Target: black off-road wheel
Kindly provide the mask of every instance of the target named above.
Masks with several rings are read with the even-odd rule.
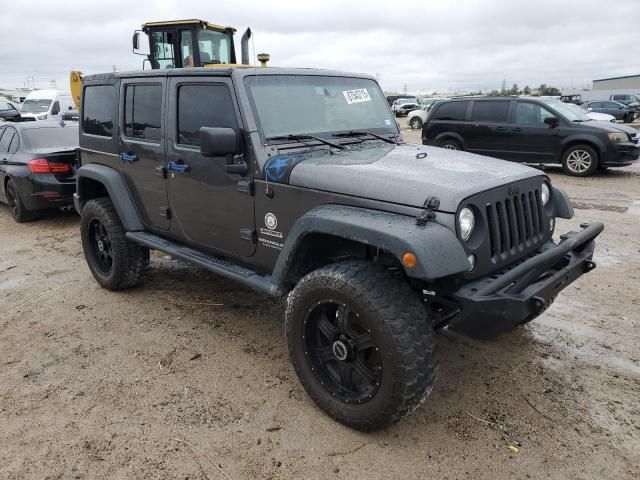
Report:
[[[85,258],[96,281],[104,288],[111,290],[120,290],[138,285],[146,273],[150,260],[149,249],[132,242],[125,237],[125,230],[112,203],[109,198],[99,198],[88,201],[83,207],[81,217],[81,237]]]
[[[569,147],[564,153],[561,161],[563,169],[565,173],[572,176],[583,177],[590,176],[598,170],[599,163],[598,156],[595,150],[589,145],[580,144]]]
[[[453,150],[462,150],[462,148],[459,142],[453,139],[446,138],[437,143],[439,147],[442,148]]]
[[[16,222],[21,223],[27,222],[32,220],[35,218],[34,214],[27,209],[22,201],[18,188],[13,179],[8,179],[6,186],[6,192],[7,202],[12,216]]]
[[[370,431],[384,428],[396,422],[414,410],[429,394],[435,381],[436,367],[434,360],[434,337],[432,325],[426,317],[426,311],[419,297],[400,276],[369,262],[353,260],[321,267],[302,278],[289,296],[286,311],[286,332],[290,358],[303,387],[322,410],[337,421],[357,430]]]

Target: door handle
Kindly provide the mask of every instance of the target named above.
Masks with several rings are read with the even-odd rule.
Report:
[[[179,173],[184,173],[190,169],[189,165],[184,163],[181,159],[176,162],[168,162],[166,169],[175,171]]]
[[[520,132],[523,130],[519,127],[514,127],[516,128],[512,128],[511,131],[514,132]]]
[[[499,132],[507,131],[507,129],[506,127],[498,126],[497,127],[493,127],[493,130]]]
[[[119,157],[121,161],[123,161],[131,163],[135,162],[137,160],[137,156],[133,154],[129,153],[121,153]]]

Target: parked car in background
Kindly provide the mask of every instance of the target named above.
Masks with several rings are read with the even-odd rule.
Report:
[[[565,103],[571,103],[577,105],[582,105],[584,102],[581,95],[579,94],[568,94],[564,95],[561,95],[559,100]]]
[[[32,118],[36,120],[44,120],[51,116],[54,116],[66,111],[73,110],[74,106],[72,98],[70,93],[57,90],[34,90],[28,94],[20,110],[22,118]]]
[[[16,120],[20,119],[20,113],[18,109],[10,102],[2,99],[0,99],[0,119],[9,120]]]
[[[609,100],[616,101],[624,104],[628,106],[634,106],[637,111],[640,107],[640,95],[628,94],[614,94],[609,97]]]
[[[413,110],[419,109],[419,105],[417,100],[414,96],[410,98],[403,98],[395,100],[391,108],[393,112],[396,117],[404,116],[408,115],[409,112]]]
[[[578,105],[570,103],[566,103],[567,107],[574,109],[578,113],[584,115],[593,120],[598,121],[603,121],[612,123],[616,123],[616,118],[612,115],[602,113],[594,112],[588,109],[584,104]]]
[[[628,123],[633,121],[636,115],[636,111],[635,107],[626,105],[622,103],[614,101],[594,101],[586,103],[586,107],[592,111],[595,112],[608,114],[613,116],[618,120],[622,120]]]
[[[78,126],[51,121],[41,122],[33,122],[0,124],[0,202],[7,203],[14,219],[18,222],[24,222],[35,218],[37,211],[73,205],[73,195],[75,191],[75,174],[77,166]]]
[[[557,99],[517,98],[488,98],[458,99],[439,102],[428,116],[423,128],[422,143],[455,150],[467,150],[471,152],[518,162],[542,164],[561,163],[565,173],[576,176],[587,176],[593,174],[598,168],[627,166],[635,162],[640,155],[640,148],[635,138],[610,123],[594,121]]]
[[[428,117],[427,106],[419,109],[410,111],[408,114],[407,122],[411,129],[421,129],[426,121],[427,115]]]

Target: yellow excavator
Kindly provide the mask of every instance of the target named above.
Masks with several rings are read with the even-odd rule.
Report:
[[[146,56],[143,62],[143,70],[148,62],[151,69],[207,67],[249,66],[249,52],[248,43],[251,36],[251,31],[248,27],[241,37],[241,62],[237,63],[234,41],[235,28],[211,23],[206,21],[195,19],[158,22],[149,22],[142,25],[142,29],[134,32],[132,40],[133,53]],[[71,71],[70,76],[70,87],[75,107],[79,110],[83,79],[81,71]],[[140,33],[146,34],[149,42],[149,54],[140,53]],[[268,54],[257,54],[258,60],[264,68],[270,59]]]

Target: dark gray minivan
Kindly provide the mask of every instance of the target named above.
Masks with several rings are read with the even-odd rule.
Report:
[[[538,164],[561,163],[566,174],[577,176],[589,176],[600,168],[628,166],[637,160],[640,154],[638,135],[629,133],[612,124],[592,120],[556,99],[521,97],[489,97],[485,98],[462,98],[449,100],[438,103],[423,126],[422,143],[457,150],[462,150],[512,161]]]

